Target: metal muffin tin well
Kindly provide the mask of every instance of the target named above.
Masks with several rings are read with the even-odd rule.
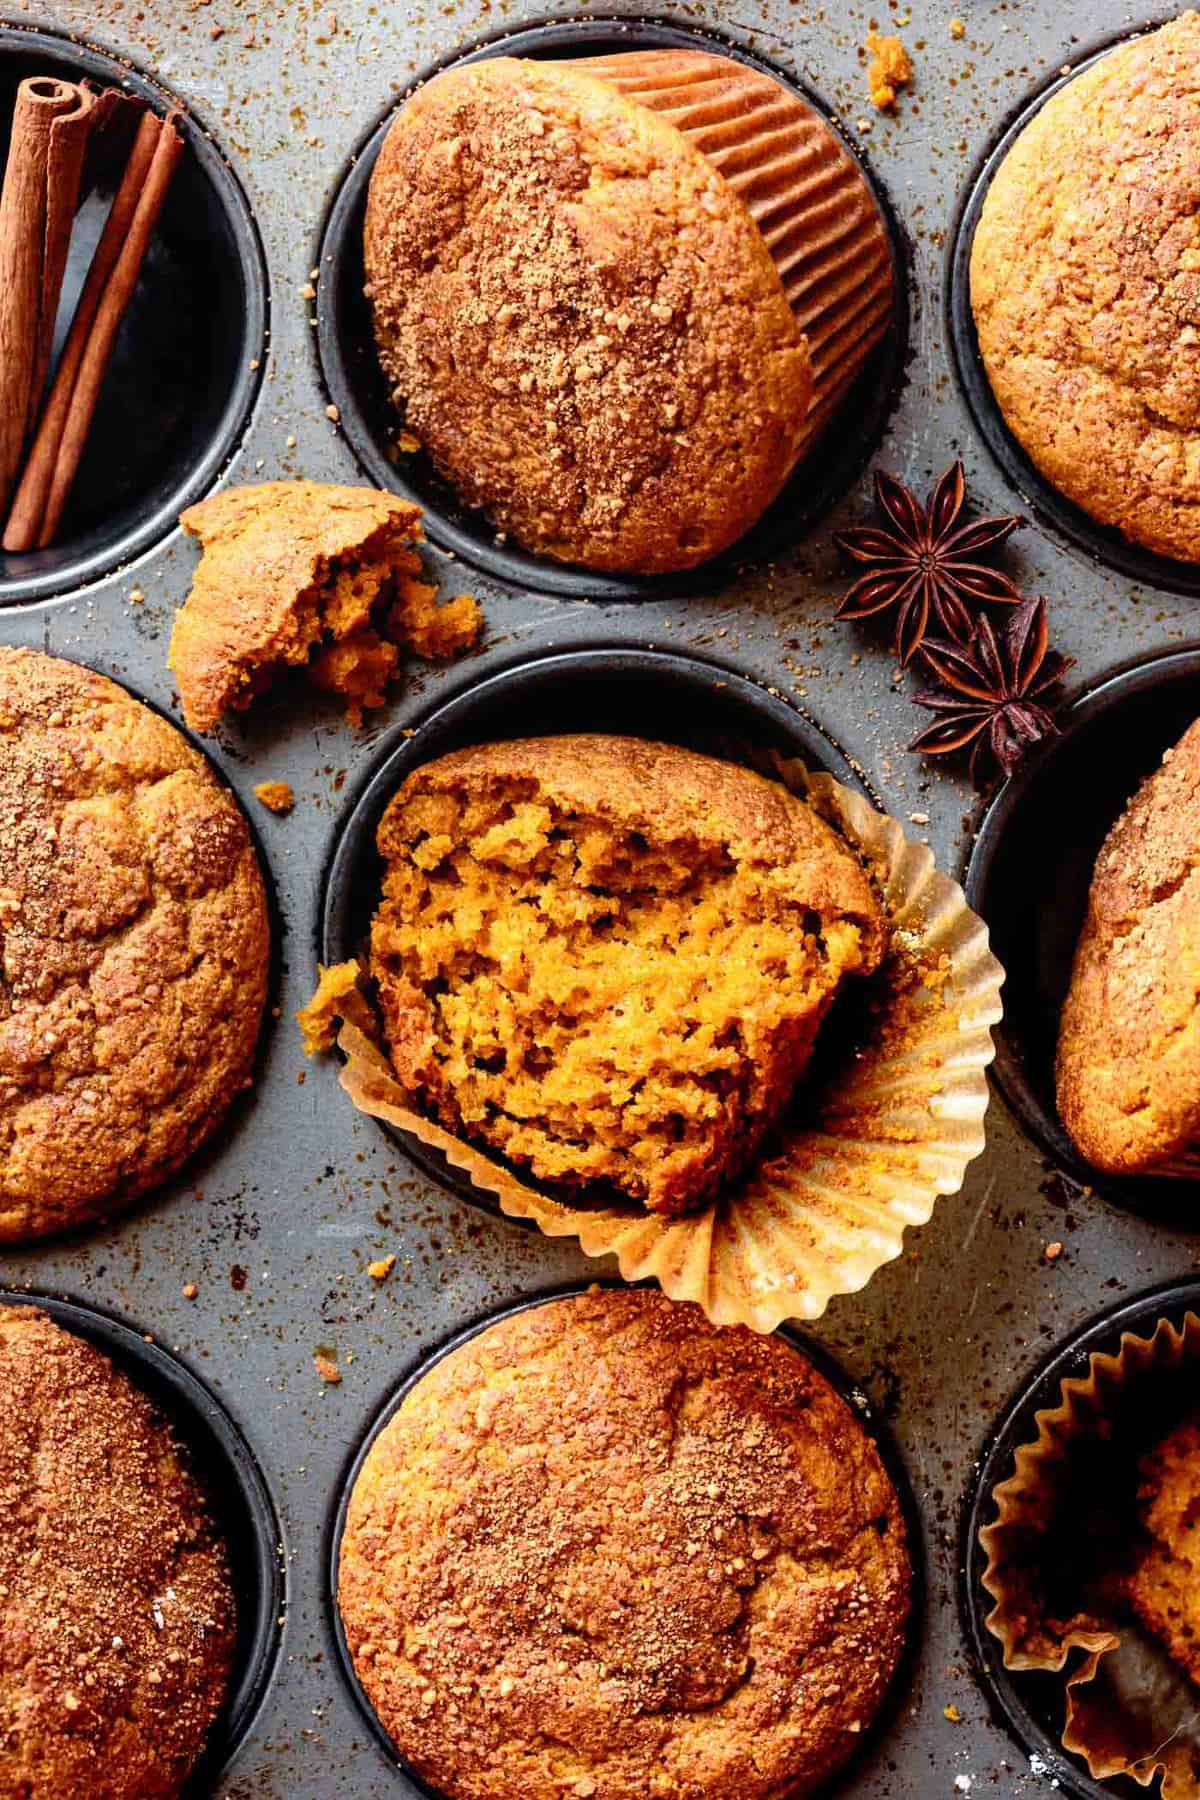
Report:
[[[410,764],[474,730],[504,734],[599,722],[650,735],[761,732],[860,782],[952,871],[964,869],[981,810],[958,765],[923,762],[905,748],[922,723],[880,631],[833,621],[847,583],[832,536],[871,512],[866,454],[922,491],[959,454],[980,511],[1010,511],[1013,491],[957,381],[946,310],[947,242],[957,211],[1016,105],[1127,16],[1080,0],[930,0],[902,30],[917,76],[890,120],[867,103],[862,48],[877,10],[860,0],[822,10],[769,0],[750,10],[697,0],[673,28],[738,50],[823,98],[893,204],[904,240],[912,330],[903,383],[883,377],[848,465],[818,509],[785,517],[768,556],[637,589],[638,605],[606,604],[613,587],[518,561],[484,563],[461,520],[463,554],[433,518],[426,561],[444,593],[477,592],[488,620],[482,647],[444,669],[412,664],[391,705],[355,733],[330,701],[291,681],[203,745],[252,818],[275,898],[279,969],[256,1082],[211,1144],[163,1190],[97,1230],[4,1253],[3,1282],[135,1320],[238,1424],[265,1479],[288,1569],[269,1684],[224,1768],[201,1771],[194,1800],[399,1800],[418,1791],[375,1737],[344,1678],[331,1634],[329,1567],[339,1501],[362,1439],[408,1372],[480,1319],[560,1287],[613,1274],[612,1266],[468,1205],[346,1100],[336,1056],[305,1062],[291,1015],[312,993],[316,961],[350,944],[371,903],[371,813]],[[1095,1184],[1054,1136],[1045,1073],[1055,999],[1090,846],[1189,706],[1187,676],[1200,645],[1190,570],[1152,594],[1101,546],[1087,554],[1041,513],[1003,554],[1026,591],[1047,595],[1054,641],[1077,660],[1063,756],[1116,668],[1155,663],[1156,695],[1096,715],[1096,746],[1053,802],[1054,747],[996,802],[971,876],[1009,964],[1010,1000],[985,1153],[898,1259],[805,1331],[836,1362],[896,1443],[913,1485],[924,1603],[921,1628],[891,1708],[835,1791],[848,1800],[1051,1800],[1049,1755],[1035,1751],[983,1681],[959,1602],[959,1528],[980,1445],[1032,1368],[1104,1308],[1193,1271],[1187,1189],[1169,1216]],[[0,0],[0,78],[94,60],[188,108],[195,159],[175,222],[179,284],[130,349],[129,388],[100,447],[95,538],[1,575],[0,637],[101,667],[178,720],[166,655],[172,613],[188,592],[196,549],[171,527],[174,506],[219,480],[364,479],[353,411],[326,383],[339,308],[355,306],[352,241],[336,263],[317,252],[348,200],[347,169],[423,71],[501,46],[486,33],[542,31],[544,0],[397,8],[350,0],[286,7],[138,0]],[[603,19],[569,18],[570,49],[641,43],[664,27],[639,0],[610,0]],[[1040,1068],[1039,1113],[1023,1106],[1009,1067],[1027,1048]],[[275,818],[254,799],[255,784],[281,778],[295,787],[295,811]],[[117,474],[126,451],[146,476],[139,494],[117,504]],[[161,421],[149,400],[160,385],[171,423],[152,451],[132,442]],[[251,1571],[238,1584],[253,1617],[263,1591]],[[343,338],[347,363],[365,354],[361,322]],[[316,1354],[336,1356],[341,1383],[319,1379]],[[177,373],[198,367],[180,410]],[[382,1282],[367,1266],[396,1256]]]
[[[20,557],[0,551],[0,605],[60,594],[103,575],[144,551],[175,528],[179,512],[213,486],[236,447],[259,388],[268,324],[267,276],[259,236],[241,186],[218,146],[189,108],[179,121],[188,151],[173,183],[136,293],[123,321],[83,459],[55,546]],[[0,167],[5,159],[16,86],[28,75],[49,75],[123,88],[162,115],[178,104],[174,96],[131,63],[114,59],[89,45],[38,32],[0,30]],[[95,188],[82,207],[68,262],[59,330],[64,333],[122,164],[111,158],[98,168]]]
[[[464,508],[425,454],[397,457],[394,447],[401,426],[376,356],[368,304],[363,293],[362,231],[370,176],[397,109],[391,107],[356,150],[324,225],[317,260],[322,272],[317,339],[325,382],[365,475],[374,483],[421,503],[431,539],[498,579],[551,594],[634,600],[662,592],[682,593],[727,584],[739,566],[767,561],[801,538],[854,484],[879,442],[902,378],[908,335],[907,275],[903,239],[887,195],[872,177],[859,146],[851,145],[876,196],[889,233],[897,289],[892,327],[843,400],[837,416],[762,519],[732,548],[698,569],[678,575],[639,577],[577,570],[498,541],[496,532],[483,515]],[[770,75],[829,120],[829,108],[819,95],[788,72],[723,36],[655,18],[620,17],[553,21],[495,33],[424,68],[413,86],[452,65],[498,56],[558,59],[667,48],[700,50],[730,55]]]

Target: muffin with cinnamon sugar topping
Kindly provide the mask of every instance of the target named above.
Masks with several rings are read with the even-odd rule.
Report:
[[[107,1357],[30,1305],[0,1308],[0,1793],[12,1800],[174,1800],[182,1793],[227,1694],[234,1647],[234,1602],[225,1547],[171,1427]]]
[[[536,553],[591,569],[650,573],[691,568],[735,542],[764,511],[791,471],[802,443],[813,385],[810,352],[763,237],[744,204],[701,150],[667,120],[581,68],[500,56],[445,71],[406,100],[388,133],[371,178],[365,225],[365,261],[378,353],[409,427],[468,506],[483,508],[499,529]]]
[[[415,1772],[454,1800],[605,1800],[770,1800],[808,1795],[849,1757],[880,1705],[903,1648],[911,1572],[898,1496],[865,1429],[811,1363],[782,1339],[711,1326],[699,1311],[647,1290],[595,1290],[509,1315],[452,1351],[421,1377],[371,1447],[352,1492],[340,1555],[338,1601],[355,1670],[381,1721]]]

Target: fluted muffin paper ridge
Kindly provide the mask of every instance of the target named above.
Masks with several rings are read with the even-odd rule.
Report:
[[[760,232],[810,352],[814,390],[794,457],[801,462],[814,446],[894,320],[896,276],[886,221],[867,177],[831,124],[812,106],[766,71],[712,49],[660,48],[567,59],[561,64],[600,80],[669,123],[701,153],[745,207]]]
[[[1067,1466],[1085,1439],[1110,1441],[1123,1409],[1145,1411],[1144,1388],[1200,1366],[1200,1315],[1189,1308],[1178,1325],[1164,1314],[1148,1336],[1123,1330],[1117,1350],[1091,1352],[1086,1373],[1061,1380],[1058,1403],[1035,1412],[1031,1435],[1015,1449],[1013,1473],[992,1489],[995,1519],[978,1531],[986,1561],[979,1582],[994,1604],[983,1623],[1000,1645],[1006,1670],[1064,1675],[1063,1748],[1080,1759],[1095,1781],[1125,1778],[1145,1788],[1161,1780],[1161,1800],[1196,1800],[1200,1793],[1200,1721],[1191,1684],[1140,1628],[1101,1605],[1058,1617],[1039,1577],[1036,1548],[1053,1524]]]

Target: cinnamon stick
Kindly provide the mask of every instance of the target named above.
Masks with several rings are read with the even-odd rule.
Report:
[[[53,542],[81,460],[121,320],[134,293],[173,175],[184,149],[173,114],[159,124],[157,136],[125,236],[106,280],[96,283],[100,290],[93,316],[74,358],[75,371],[68,398],[58,400],[63,409],[61,430],[45,489],[45,501],[35,543],[42,548]],[[4,549],[31,548],[24,509],[20,520],[11,519],[3,538]],[[148,126],[147,118],[135,144],[135,156]],[[56,400],[53,390],[47,418]],[[38,495],[31,493],[31,508]],[[64,388],[71,377],[67,369]]]
[[[142,116],[129,158],[91,262],[49,394],[4,531],[2,548],[11,552],[26,552],[38,545],[72,399],[100,306],[133,222],[162,131],[162,120],[148,111]]]
[[[23,80],[18,89],[0,207],[0,509],[7,503],[40,398],[47,368],[94,99],[92,95],[74,84],[46,77]]]

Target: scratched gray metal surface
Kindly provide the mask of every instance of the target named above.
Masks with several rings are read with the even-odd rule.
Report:
[[[79,1241],[5,1255],[2,1276],[113,1306],[183,1353],[224,1395],[265,1465],[284,1525],[290,1597],[276,1679],[254,1731],[217,1791],[233,1800],[382,1800],[411,1791],[364,1732],[329,1653],[323,1626],[322,1536],[345,1454],[409,1361],[484,1310],[597,1268],[570,1248],[468,1211],[416,1176],[397,1149],[345,1103],[329,1065],[296,1080],[303,1061],[290,1015],[312,986],[319,879],[342,801],[382,731],[407,721],[444,679],[434,672],[410,681],[383,722],[358,735],[322,706],[297,695],[225,733],[212,752],[255,816],[277,889],[283,929],[283,984],[260,1086],[217,1148],[135,1215]],[[1055,1179],[994,1099],[987,1148],[965,1186],[862,1295],[837,1300],[814,1330],[887,1412],[926,1521],[927,1623],[915,1676],[890,1733],[848,1784],[852,1795],[922,1800],[959,1793],[1033,1797],[1045,1784],[988,1713],[967,1665],[955,1602],[957,1508],[978,1447],[998,1406],[1053,1341],[1120,1294],[1195,1268],[1198,1241],[1117,1211]],[[202,0],[2,1],[5,18],[78,33],[131,58],[179,92],[225,147],[250,197],[265,243],[272,283],[270,355],[257,407],[229,480],[297,474],[354,481],[356,466],[325,410],[304,298],[319,222],[348,150],[418,66],[476,35],[549,12],[534,0],[425,5]],[[957,866],[969,838],[973,799],[957,778],[924,766],[903,749],[918,721],[881,641],[832,622],[841,576],[829,535],[864,509],[860,491],[791,555],[714,596],[607,608],[502,592],[431,555],[454,591],[469,584],[487,605],[488,637],[473,666],[482,673],[497,655],[603,635],[706,650],[798,697],[863,765],[894,813],[928,815],[923,831],[945,866]],[[1087,0],[956,0],[967,34],[951,37],[949,0],[924,0],[911,19],[890,0],[918,69],[895,121],[872,116],[865,142],[910,234],[913,266],[913,357],[880,460],[921,485],[960,452],[981,505],[1007,511],[1015,500],[976,439],[957,396],[944,337],[941,290],[946,229],[964,176],[1012,103],[1082,42],[1146,17]],[[80,594],[0,613],[0,638],[95,662],[166,708],[174,704],[165,658],[171,612],[186,590],[195,555],[177,533],[134,566]],[[1117,661],[1191,640],[1194,603],[1134,588],[1027,529],[1013,554],[1028,590],[1048,595],[1059,643],[1077,658],[1081,685]],[[856,131],[866,115],[862,53],[870,6],[748,1],[670,8],[671,17],[719,28],[805,76]],[[265,777],[290,779],[299,797],[293,816],[275,820],[255,804],[250,788]],[[325,1389],[312,1368],[317,1344],[336,1346],[345,1380]],[[365,1273],[370,1259],[395,1252],[396,1273],[379,1287]],[[1066,1245],[1053,1265],[1042,1254],[1051,1239]]]

